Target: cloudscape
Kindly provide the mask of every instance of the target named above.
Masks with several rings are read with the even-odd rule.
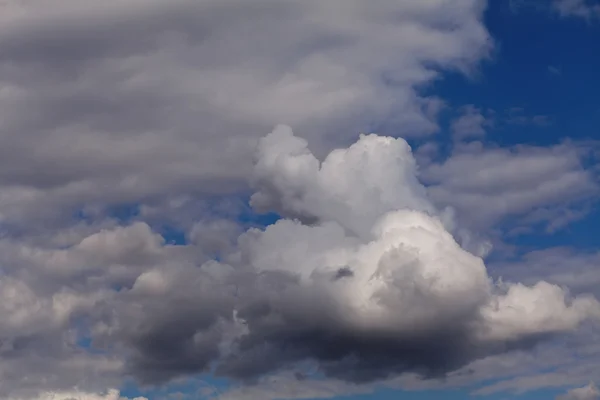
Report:
[[[0,400],[81,400],[490,399],[600,400],[600,252],[600,131],[600,2],[583,0],[289,0],[1,0],[0,9]]]

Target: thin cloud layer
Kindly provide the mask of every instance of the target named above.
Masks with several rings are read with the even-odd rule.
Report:
[[[600,193],[597,171],[585,167],[584,163],[593,153],[589,146],[568,142],[549,147],[520,145],[513,148],[491,147],[479,142],[470,142],[456,147],[447,159],[429,164],[422,170],[421,177],[428,185],[429,192],[435,203],[453,207],[462,224],[476,231],[485,231],[506,217],[523,218],[528,228],[539,223],[550,231],[565,225],[582,212],[583,207],[573,210],[573,204],[580,206],[587,200],[594,198]],[[588,143],[593,149],[598,143]]]
[[[554,0],[551,7],[563,17],[579,17],[587,19],[595,18],[600,16],[600,6],[593,1],[587,0]]]

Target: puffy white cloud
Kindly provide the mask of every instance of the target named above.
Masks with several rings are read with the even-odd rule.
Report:
[[[386,212],[399,209],[410,209],[431,212],[435,209],[425,195],[425,190],[416,177],[417,166],[406,141],[373,135],[364,135],[354,144],[347,149],[338,149],[331,152],[322,163],[308,150],[306,141],[293,135],[289,127],[279,125],[273,133],[262,139],[259,143],[254,179],[257,192],[251,197],[251,204],[258,209],[275,209],[282,213],[301,218],[315,218],[323,220],[333,220],[360,236],[371,228],[378,218]]]
[[[275,280],[278,284],[262,282],[259,293],[277,289],[277,304],[265,293],[263,312],[253,309],[250,301],[242,305],[239,316],[247,322],[248,333],[240,339],[246,351],[226,362],[224,371],[242,376],[251,372],[250,365],[257,352],[266,351],[279,363],[282,356],[298,361],[303,357],[320,359],[328,373],[348,379],[368,379],[395,372],[424,369],[432,373],[457,366],[478,355],[468,343],[478,342],[490,352],[499,342],[513,347],[525,340],[575,329],[583,320],[600,317],[600,304],[592,297],[570,298],[562,288],[543,281],[529,287],[519,284],[494,285],[489,278],[482,260],[462,249],[448,231],[428,201],[425,190],[414,176],[414,162],[408,146],[402,139],[363,136],[347,150],[336,150],[320,164],[299,140],[280,127],[259,145],[257,168],[262,188],[268,188],[269,202],[297,214],[314,217],[309,225],[290,220],[282,220],[262,231],[250,231],[241,238],[241,259],[263,273],[285,273],[293,278]],[[334,171],[331,166],[345,165],[343,157],[360,160],[360,173],[345,167]],[[305,351],[300,354],[272,354],[285,344]],[[347,210],[361,218],[357,228],[350,227]],[[264,337],[268,332],[272,342],[263,350]],[[334,347],[326,338],[336,338]],[[429,354],[430,348],[436,348],[436,355]],[[337,176],[338,180],[326,180],[328,176]],[[269,356],[262,366],[268,368]]]
[[[549,282],[570,288],[572,292],[578,293],[585,292],[591,292],[598,295],[597,289],[600,283],[600,254],[593,251],[589,252],[579,251],[566,247],[558,247],[532,251],[524,254],[517,260],[498,262],[490,264],[495,274],[510,280],[516,280],[527,283],[532,283],[541,279],[545,279]]]

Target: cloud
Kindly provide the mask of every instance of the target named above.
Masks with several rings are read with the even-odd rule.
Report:
[[[475,137],[476,138],[485,136],[486,130],[486,126],[490,124],[490,121],[482,114],[480,110],[471,105],[463,106],[463,114],[452,122],[451,129],[456,139],[462,139]]]
[[[254,184],[257,190],[251,199],[251,205],[260,210],[274,209],[283,214],[308,219],[334,219],[357,234],[362,234],[371,229],[374,223],[383,213],[400,208],[405,208],[423,211],[434,211],[433,206],[426,197],[425,190],[416,178],[416,163],[406,142],[374,135],[362,136],[360,140],[347,149],[338,149],[329,154],[322,163],[309,151],[306,140],[294,136],[290,128],[285,126],[278,126],[273,132],[259,142]],[[403,168],[396,168],[400,162]],[[364,191],[368,186],[372,190]]]
[[[538,222],[548,221],[549,226],[556,226],[554,218],[560,216],[567,205],[596,198],[599,190],[595,172],[584,167],[584,161],[589,154],[589,147],[572,142],[567,142],[549,147],[519,145],[512,148],[502,148],[486,145],[480,142],[473,142],[456,148],[446,160],[428,165],[421,172],[422,179],[427,183],[430,196],[438,204],[450,205],[455,209],[460,221],[475,231],[484,231],[506,217],[523,217],[535,211]],[[546,209],[546,213],[539,212]]]
[[[215,359],[240,324],[233,320],[236,288],[198,267],[214,256],[233,256],[241,227],[223,220],[239,214],[247,205],[231,199],[247,189],[252,167],[252,155],[259,137],[281,120],[302,128],[316,153],[325,153],[375,122],[389,120],[389,128],[405,135],[422,136],[435,132],[441,99],[422,94],[420,89],[448,70],[469,74],[488,53],[492,44],[482,21],[485,2],[431,0],[412,4],[389,1],[367,8],[359,1],[281,3],[276,1],[145,0],[109,2],[62,0],[54,2],[8,0],[0,4],[0,219],[2,258],[0,297],[5,299],[0,326],[1,396],[52,390],[68,391],[76,386],[94,393],[119,385],[126,371],[137,371],[142,379],[158,380],[197,371]],[[186,232],[189,246],[172,246],[157,235],[164,224],[173,224]],[[179,290],[179,295],[162,303],[152,294],[164,286]],[[162,319],[189,319],[188,325],[173,330]],[[156,346],[154,353],[145,347],[165,343],[182,338],[181,346]],[[216,306],[199,312],[191,306],[213,302]],[[118,209],[127,209],[125,219],[137,222],[123,226]],[[237,272],[228,278],[235,283],[246,276]],[[210,285],[203,294],[190,285]],[[174,354],[186,365],[172,365]]]
[[[590,383],[584,387],[572,389],[563,395],[557,396],[556,400],[596,400],[600,398],[600,392],[594,383]]]
[[[552,65],[549,65],[547,68],[549,73],[553,75],[561,75],[562,73],[562,71],[560,67]]]
[[[401,376],[444,377],[479,360],[532,346],[547,338],[569,333],[598,316],[598,302],[585,294],[574,295],[550,282],[500,283],[492,280],[480,258],[466,251],[455,241],[456,227],[463,223],[445,206],[453,205],[462,219],[461,185],[433,163],[421,172],[406,141],[380,135],[355,136],[380,121],[387,121],[381,130],[403,136],[423,138],[437,130],[436,115],[444,101],[420,90],[449,70],[469,74],[488,53],[492,44],[482,21],[485,2],[434,0],[415,2],[384,1],[375,8],[358,1],[320,2],[148,0],[100,2],[67,0],[48,2],[3,1],[0,22],[0,373],[0,398],[47,400],[48,396],[100,400],[122,399],[116,390],[128,377],[153,385],[206,372],[257,384],[240,390],[249,396],[293,395],[298,386],[290,378],[300,363],[317,364],[319,375],[303,378],[309,394],[325,396],[340,390],[369,390],[359,383]],[[519,177],[514,208],[473,206],[472,226],[485,226],[529,207],[585,198],[595,192],[574,145],[564,144],[548,151],[532,148],[457,151],[444,165],[452,172],[463,161],[469,168],[495,171],[505,162],[520,171],[528,158],[543,164],[527,178]],[[283,218],[265,229],[245,229],[253,224],[229,219],[246,211],[247,204],[233,197],[254,187],[251,203],[258,210],[279,212]],[[170,223],[185,231],[186,244],[176,245],[159,234]],[[531,181],[551,177],[557,181],[541,194],[529,194]],[[259,137],[281,121],[295,125],[304,135],[303,140],[282,125],[264,139]],[[484,197],[496,192],[480,179],[473,179]],[[510,194],[516,185],[501,174],[499,181]],[[433,187],[423,187],[422,177],[434,180]],[[284,380],[265,386],[274,375]]]
[[[63,249],[15,238],[2,239],[3,293],[2,323],[5,351],[13,355],[1,377],[7,380],[16,367],[48,376],[53,370],[55,390],[68,390],[79,382],[94,382],[90,394],[117,382],[120,376],[132,376],[147,384],[157,384],[207,371],[244,382],[264,382],[265,377],[294,370],[300,363],[315,362],[319,372],[344,386],[395,378],[405,372],[424,377],[442,377],[478,359],[529,347],[543,339],[575,331],[582,323],[600,318],[600,306],[594,298],[584,295],[573,297],[560,287],[543,281],[529,284],[492,282],[481,259],[460,248],[451,233],[453,222],[451,215],[437,209],[416,177],[415,161],[405,140],[366,134],[350,147],[333,151],[320,162],[288,128],[281,126],[261,140],[257,148],[254,184],[263,207],[278,207],[286,217],[263,230],[251,228],[233,241],[217,242],[221,261],[209,260],[205,249],[212,251],[216,244],[204,245],[203,232],[217,230],[229,237],[237,230],[227,224],[213,223],[192,229],[194,240],[185,245],[168,245],[143,222],[82,232],[80,238]],[[6,395],[23,395],[23,383],[17,380],[2,389]],[[325,393],[330,386],[310,381],[315,393]],[[27,388],[31,392],[52,389],[43,385]],[[68,368],[78,368],[78,373],[63,377]],[[76,345],[83,339],[89,342],[88,348]],[[82,360],[75,364],[74,353]]]
[[[553,0],[552,6],[554,10],[564,17],[571,16],[581,17],[587,19],[589,19],[593,17],[600,16],[600,5],[596,4],[592,1],[584,0]]]
[[[520,107],[513,107],[507,110],[507,115],[505,118],[505,122],[510,125],[519,125],[542,126],[548,126],[551,122],[551,118],[547,115],[526,115],[524,109]],[[560,73],[560,71],[557,72],[551,69],[550,68],[550,72],[556,73]]]
[[[492,351],[499,344],[504,349],[521,344],[521,340],[569,330],[597,312],[597,301],[588,297],[567,300],[561,287],[541,282],[529,287],[518,284],[496,286],[491,283],[481,260],[460,248],[423,197],[420,208],[410,208],[411,200],[425,194],[423,187],[406,185],[404,176],[410,172],[413,161],[403,140],[364,135],[347,150],[334,151],[320,165],[290,132],[280,127],[259,145],[258,173],[263,177],[272,176],[271,189],[284,182],[277,204],[289,204],[314,217],[310,225],[283,219],[263,232],[251,231],[242,237],[240,256],[264,276],[259,282],[259,306],[245,301],[237,315],[246,322],[247,332],[240,339],[240,351],[225,359],[219,372],[244,378],[256,375],[256,359],[267,370],[307,359],[320,360],[324,373],[337,378],[361,381],[387,377],[392,373],[415,371],[431,374],[444,373],[480,356],[477,350]],[[362,203],[344,191],[334,197],[339,206],[331,208],[326,200],[339,189],[333,184],[321,184],[321,174],[339,176],[340,187],[356,189],[357,185],[345,183],[346,163],[360,149],[363,171],[378,171],[382,174],[363,181],[378,197]],[[351,206],[357,215],[369,216],[372,210],[381,210],[379,218],[363,220],[358,235],[347,229],[345,215],[332,212]],[[397,162],[395,168],[373,168],[388,158]],[[351,270],[353,274],[337,280],[339,269]],[[389,155],[369,158],[367,149]],[[276,290],[277,303],[271,303],[269,290]],[[389,198],[397,207],[388,211],[385,204]],[[315,187],[302,186],[307,182],[316,182]],[[368,220],[372,223],[370,231],[364,230]],[[396,198],[385,193],[397,193]]]
[[[577,17],[589,20],[600,15],[600,6],[595,3],[595,0],[554,0],[550,1],[530,0],[510,0],[509,3],[510,10],[514,13],[518,13],[525,9],[531,9],[535,11],[539,11],[548,13],[552,12],[557,14],[562,17]]]
[[[78,209],[137,203],[163,203],[179,198],[243,190],[252,164],[251,155],[259,136],[282,121],[302,129],[317,152],[322,154],[377,122],[386,121],[395,134],[421,136],[438,130],[434,115],[441,99],[421,95],[420,87],[438,78],[445,69],[469,73],[487,55],[492,43],[481,19],[486,4],[480,0],[454,1],[432,0],[414,2],[381,1],[377,7],[365,7],[361,1],[335,1],[327,4],[313,0],[289,3],[267,0],[255,1],[183,0],[163,1],[114,1],[109,4],[87,1],[61,0],[50,6],[40,1],[4,1],[0,15],[0,117],[4,134],[0,136],[0,220],[12,227],[64,225]]]
[[[82,392],[81,391],[65,392],[48,392],[40,395],[34,398],[22,399],[24,398],[11,398],[8,400],[149,400],[145,397],[138,397],[132,398],[120,396],[120,392],[116,389],[112,389],[103,394]]]

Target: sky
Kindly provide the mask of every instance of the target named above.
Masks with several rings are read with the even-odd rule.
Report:
[[[600,207],[600,39],[600,2],[593,0],[291,0],[112,0],[0,0],[0,400],[198,400],[373,399],[600,400]]]

